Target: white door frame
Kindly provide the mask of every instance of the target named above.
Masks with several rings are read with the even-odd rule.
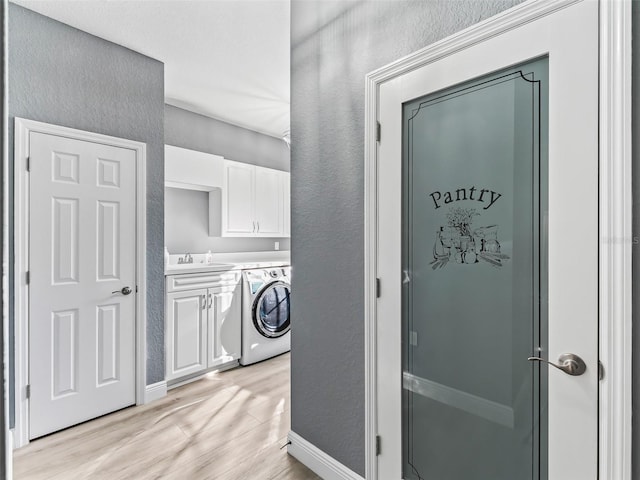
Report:
[[[599,252],[600,340],[599,357],[604,371],[599,394],[599,479],[631,480],[632,347],[631,334],[631,255],[632,251],[631,128],[631,0],[600,0],[600,46],[599,191]],[[367,480],[377,480],[376,438],[377,430],[376,418],[377,404],[376,392],[377,362],[376,328],[377,270],[377,129],[380,85],[403,74],[575,3],[595,0],[530,0],[366,75],[365,124],[365,395],[365,475]]]
[[[59,136],[133,150],[136,155],[136,301],[136,404],[145,404],[146,374],[146,147],[145,143],[19,118],[15,118],[14,133],[14,278],[15,298],[14,302],[15,380],[14,398],[15,406],[15,426],[13,432],[13,444],[15,449],[29,444],[29,401],[26,396],[26,387],[29,381],[29,336],[28,325],[29,287],[25,281],[29,263],[29,173],[27,169],[27,160],[29,156],[29,137],[32,132]]]

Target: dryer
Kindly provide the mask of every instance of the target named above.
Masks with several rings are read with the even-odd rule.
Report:
[[[290,277],[291,267],[271,267],[243,271],[242,340],[242,352],[240,361],[241,365],[248,365],[290,351],[290,302],[291,288]]]

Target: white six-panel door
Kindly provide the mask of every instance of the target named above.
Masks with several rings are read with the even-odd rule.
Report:
[[[35,438],[135,403],[136,215],[136,154],[133,150],[46,134],[30,132],[30,225],[29,248],[30,254],[29,337],[30,425],[29,438]],[[131,288],[131,293],[123,294],[123,287]]]

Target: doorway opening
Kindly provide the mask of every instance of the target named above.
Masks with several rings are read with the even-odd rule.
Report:
[[[540,224],[549,233],[549,351],[528,354],[554,363],[563,354],[577,349],[583,330],[564,327],[561,319],[585,320],[590,338],[584,345],[587,369],[584,377],[574,377],[554,368],[549,372],[549,433],[548,460],[549,478],[573,478],[575,472],[566,469],[566,449],[563,458],[556,454],[565,443],[555,431],[568,410],[554,403],[553,397],[563,390],[564,401],[570,400],[574,413],[579,403],[587,420],[565,430],[574,432],[588,426],[590,439],[572,453],[583,459],[579,478],[630,478],[630,391],[624,386],[630,379],[631,344],[627,333],[630,326],[631,279],[627,267],[631,254],[631,233],[629,108],[620,98],[629,99],[628,57],[630,20],[628,8],[593,2],[576,1],[566,5],[548,4],[541,8],[528,2],[371,73],[367,78],[367,107],[365,141],[365,239],[366,428],[367,478],[402,478],[402,436],[402,396],[420,395],[422,382],[405,381],[402,344],[410,351],[424,341],[424,335],[407,327],[403,340],[400,325],[390,319],[402,318],[405,285],[416,281],[418,275],[453,273],[453,269],[477,266],[471,254],[471,264],[465,263],[467,250],[476,255],[477,263],[491,264],[479,256],[468,237],[465,250],[460,237],[445,235],[453,254],[433,248],[433,235],[448,233],[446,221],[425,226],[424,239],[431,235],[428,244],[417,245],[434,264],[420,272],[405,268],[401,255],[405,228],[402,221],[402,166],[403,137],[402,108],[411,101],[549,54],[550,83],[553,87],[565,57],[545,42],[563,42],[552,35],[535,35],[536,25],[559,22],[557,26],[546,31],[561,31],[560,25],[575,24],[570,18],[588,19],[589,26],[574,38],[573,53],[591,51],[588,69],[581,69],[581,85],[590,84],[585,96],[573,98],[582,105],[577,111],[558,106],[572,94],[567,89],[552,87],[564,95],[550,97],[549,217]],[[495,209],[502,193],[495,188],[457,183],[452,172],[449,185],[424,189],[422,200],[434,209],[454,208],[457,201],[469,200],[470,187],[486,190],[484,195]],[[578,149],[561,156],[560,144],[571,137],[554,130],[561,122],[562,112],[581,113],[579,125],[588,129],[570,143]],[[581,228],[589,224],[584,236],[589,253],[566,263],[567,256],[579,252],[557,236],[571,237],[572,211],[580,213]],[[555,204],[569,184],[573,193],[583,192],[586,203]],[[578,185],[566,167],[579,159],[580,178],[590,185]],[[577,272],[590,277],[583,291],[569,277]],[[589,386],[588,403],[583,395],[568,394],[572,385]],[[460,411],[462,403],[429,387],[430,396],[448,397],[450,406]],[[571,295],[578,310],[555,311]],[[387,389],[385,377],[405,389]],[[585,146],[584,139],[590,145],[584,155],[574,155]],[[510,44],[504,51],[498,46],[500,38]],[[446,325],[447,313],[435,318]],[[470,237],[486,224],[476,224]],[[504,265],[507,258],[490,258]],[[613,375],[600,377],[601,368]],[[568,121],[569,132],[577,125]],[[444,264],[444,256],[455,262]]]

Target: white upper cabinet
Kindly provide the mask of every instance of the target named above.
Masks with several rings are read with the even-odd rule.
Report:
[[[256,231],[259,236],[278,237],[283,235],[282,188],[280,171],[261,167],[255,167],[255,209]]]
[[[290,237],[290,226],[289,173],[277,170],[229,160],[224,157],[168,145],[165,145],[165,186],[209,192],[209,236],[247,237]]]
[[[256,230],[256,225],[254,213],[255,193],[255,166],[237,162],[225,160],[224,165],[222,207],[222,236],[255,236]]]
[[[205,191],[210,191],[214,189],[223,187],[223,179],[224,159],[222,156],[205,153],[169,145],[165,145],[165,185],[171,187]]]
[[[276,170],[237,162],[224,159],[224,179],[222,201],[222,236],[272,237],[286,237],[285,230],[284,193],[285,183],[281,176],[289,174]]]

